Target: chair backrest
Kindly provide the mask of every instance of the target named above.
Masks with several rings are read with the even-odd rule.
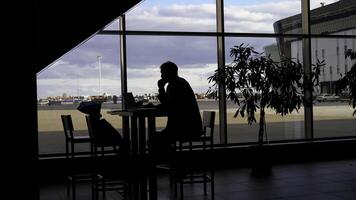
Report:
[[[91,117],[88,115],[85,116],[88,130],[89,135],[93,140],[94,142],[95,140],[95,135],[94,130],[95,132],[93,125]]]
[[[71,115],[61,115],[61,118],[62,122],[65,135],[66,139],[73,138],[73,131],[74,131]]]
[[[203,111],[203,117],[202,121],[203,127],[203,135],[206,136],[210,136],[211,138],[211,140],[213,140],[213,136],[215,123],[215,111]],[[210,129],[209,134],[208,131],[207,133],[208,129]]]

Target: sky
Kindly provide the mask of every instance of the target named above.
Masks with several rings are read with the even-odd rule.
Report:
[[[179,75],[188,80],[196,93],[205,93],[209,86],[207,79],[217,67],[216,37],[193,37],[183,36],[179,37],[169,36],[127,36],[128,72],[128,90],[136,94],[157,93],[157,81],[160,77],[159,65],[168,60],[175,62],[179,68]],[[61,96],[65,93],[72,96],[81,95],[85,96],[102,94],[103,93],[121,95],[120,75],[119,40],[118,36],[97,35],[65,55],[37,74],[37,90],[38,98],[45,98],[49,96]],[[146,0],[130,10],[126,15],[127,30],[191,31],[198,31],[215,32],[216,22],[215,0]],[[225,0],[224,6],[225,18],[225,32],[242,32],[273,33],[273,22],[300,13],[300,0]],[[234,45],[242,43],[249,44],[262,52],[264,46],[276,43],[274,38],[225,38],[226,52]],[[311,8],[319,7],[321,2],[328,4],[337,0],[311,0]],[[108,25],[106,29],[117,29],[118,24],[116,21]],[[227,55],[226,62],[231,61]],[[100,63],[97,56],[101,56]],[[101,80],[99,75],[101,71]]]

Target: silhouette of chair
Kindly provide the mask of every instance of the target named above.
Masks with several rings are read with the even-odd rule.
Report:
[[[64,130],[65,136],[65,137],[66,157],[69,158],[69,157],[74,158],[76,154],[75,149],[75,144],[83,143],[87,143],[91,145],[91,139],[90,135],[82,136],[80,136],[74,135],[74,130],[71,115],[61,115],[61,118]]]
[[[207,184],[210,183],[210,187],[211,199],[214,199],[214,170],[211,163],[209,163],[208,152],[213,150],[214,125],[215,117],[215,111],[203,111],[203,134],[198,138],[187,141],[179,141],[174,144],[175,152],[173,170],[170,178],[171,184],[174,188],[174,194],[177,198],[177,187],[179,184],[180,199],[183,199],[184,193],[184,184],[203,183],[204,195],[207,195]],[[199,165],[193,163],[194,160],[198,160]],[[198,158],[203,158],[202,160]]]
[[[66,154],[66,158],[68,162],[69,166],[69,171],[70,171],[66,177],[67,189],[67,195],[69,196],[71,195],[73,200],[76,199],[76,183],[81,182],[87,181],[91,181],[91,174],[82,170],[77,170],[76,163],[74,162],[76,158],[75,145],[81,143],[88,143],[90,146],[91,151],[92,151],[91,140],[90,136],[77,136],[74,134],[74,130],[71,115],[61,115],[61,118],[65,135]]]
[[[93,199],[99,199],[99,192],[102,192],[103,199],[105,199],[107,191],[116,191],[126,199],[130,199],[130,186],[129,181],[122,176],[118,171],[113,171],[110,167],[106,168],[105,166],[101,165],[97,171],[93,174],[92,187]],[[98,159],[99,154],[103,159],[108,153],[104,151],[106,147],[111,147],[114,151],[114,158],[113,159],[115,163],[121,158],[117,157],[120,156],[119,150],[120,148],[120,144],[115,142],[111,143],[107,143],[97,139],[99,138],[96,136],[100,133],[95,124],[94,120],[98,120],[93,118],[88,115],[85,116],[86,120],[89,134],[90,135],[92,144],[92,155]],[[127,158],[126,155],[120,155],[124,158]],[[100,160],[101,163],[105,160]],[[127,162],[127,159],[124,160]]]
[[[93,178],[92,183],[92,187],[93,199],[99,199],[99,193],[102,192],[102,199],[106,199],[106,192],[110,191],[114,191],[121,195],[124,199],[130,199],[131,197],[130,191],[131,191],[130,185],[127,177],[125,177],[125,174],[119,173],[121,172],[106,170],[102,170],[102,171],[94,175]]]
[[[104,149],[108,147],[111,148],[114,150],[113,154],[118,154],[118,149],[120,148],[120,144],[119,141],[104,141],[99,139],[98,135],[101,134],[100,132],[95,125],[97,125],[98,124],[94,121],[97,120],[99,120],[93,118],[88,115],[85,116],[88,130],[91,139],[92,145],[92,149],[93,153],[92,154],[97,157],[100,152],[102,157],[103,156],[106,154],[111,153],[113,152],[105,151],[106,150]],[[98,150],[99,148],[99,152]]]

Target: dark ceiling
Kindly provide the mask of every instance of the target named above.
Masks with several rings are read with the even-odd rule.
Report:
[[[36,54],[35,67],[37,72],[41,70],[81,43],[134,6],[142,0],[114,0],[98,1],[76,0],[36,0]]]

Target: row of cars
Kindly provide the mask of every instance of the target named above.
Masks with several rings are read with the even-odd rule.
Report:
[[[345,99],[341,98],[340,97],[340,96],[333,94],[324,93],[324,94],[317,95],[315,99],[316,101],[321,102],[331,102],[342,101]]]

